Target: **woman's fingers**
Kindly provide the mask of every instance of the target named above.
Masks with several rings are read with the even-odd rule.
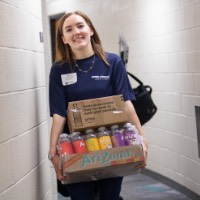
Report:
[[[63,171],[61,167],[60,158],[59,156],[55,156],[52,160],[52,163],[54,167],[54,169],[56,173],[58,180],[64,180],[65,177],[63,175]]]

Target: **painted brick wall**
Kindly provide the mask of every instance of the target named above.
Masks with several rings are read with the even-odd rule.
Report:
[[[8,200],[12,199],[21,200],[47,200],[51,199],[51,195],[49,169],[49,162],[47,161],[48,141],[47,103],[46,92],[46,71],[45,64],[48,59],[47,47],[39,41],[39,33],[46,29],[42,13],[44,9],[41,0],[24,0],[18,1],[4,0],[0,0],[0,111],[0,155],[1,159],[0,170],[0,200]]]
[[[200,105],[200,0],[145,0],[95,0],[71,0],[65,1],[47,0],[47,12],[49,16],[67,11],[80,10],[84,11],[90,16],[100,35],[106,50],[118,53],[119,49],[119,33],[122,32],[126,39],[130,49],[128,67],[128,71],[132,72],[142,80],[146,84],[153,86],[153,98],[158,107],[158,111],[155,117],[143,127],[149,142],[149,147],[148,168],[176,181],[200,195],[200,160],[198,156],[196,125],[194,115],[194,105]],[[133,86],[138,85],[132,81]]]

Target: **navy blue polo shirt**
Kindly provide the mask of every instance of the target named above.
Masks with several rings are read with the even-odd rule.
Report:
[[[58,114],[64,117],[66,117],[68,102],[103,97],[115,95],[122,94],[125,101],[136,99],[132,89],[126,72],[125,67],[121,59],[118,55],[110,53],[106,53],[107,57],[110,66],[106,65],[101,58],[100,59],[96,53],[95,55],[95,62],[92,69],[86,73],[82,72],[76,67],[74,63],[70,65],[65,63],[66,64],[57,63],[53,64],[50,72],[49,91],[50,116],[53,116],[53,114]],[[92,56],[87,58],[78,60],[77,61],[78,66],[83,70],[87,70],[91,67],[94,56]],[[61,75],[69,74],[70,73],[75,73],[75,76],[77,76],[77,82],[67,85],[63,85]]]

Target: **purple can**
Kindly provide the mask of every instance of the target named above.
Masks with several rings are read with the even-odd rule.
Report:
[[[137,144],[137,134],[133,128],[132,129],[132,124],[130,123],[126,123],[124,126],[125,130],[124,128],[124,136],[125,144],[128,146]]]
[[[124,137],[121,130],[119,129],[119,125],[112,125],[111,128],[111,132],[112,132],[111,136],[112,142],[114,147],[126,146],[125,144]]]

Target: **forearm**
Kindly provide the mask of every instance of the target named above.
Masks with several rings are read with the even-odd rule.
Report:
[[[51,131],[50,138],[50,142],[49,153],[54,154],[56,153],[56,147],[58,142],[59,136],[62,132],[66,122],[66,118],[56,114],[54,114],[53,117],[53,121]]]

